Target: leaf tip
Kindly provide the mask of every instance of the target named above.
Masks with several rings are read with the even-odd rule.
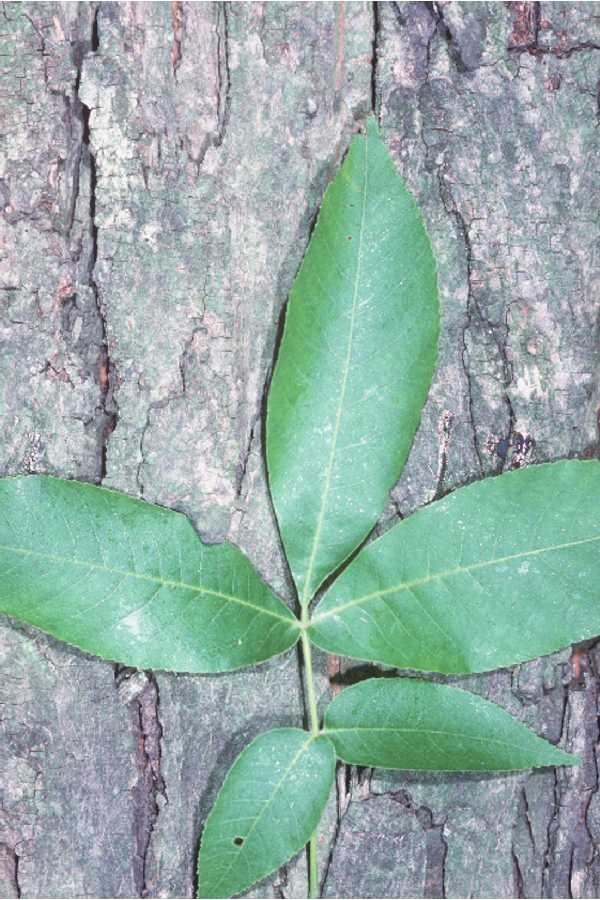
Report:
[[[540,761],[534,764],[534,768],[538,768],[570,766],[577,766],[582,765],[583,761],[579,756],[564,751],[558,747],[552,746],[551,752],[544,758],[540,758]]]
[[[583,761],[580,756],[568,753],[561,751],[561,761],[557,763],[557,765],[568,766],[578,766],[583,764]]]

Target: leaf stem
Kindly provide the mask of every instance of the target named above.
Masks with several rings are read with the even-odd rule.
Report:
[[[317,859],[317,830],[311,836],[309,844],[309,897],[312,900],[319,897],[318,860]]]
[[[319,722],[313,672],[311,644],[306,629],[302,629],[301,638],[305,672],[306,688],[306,692],[309,716],[310,730],[313,735],[319,735]],[[308,622],[308,611],[304,608],[302,611],[302,623],[306,625]]]
[[[301,633],[302,649],[305,671],[306,695],[311,733],[315,736],[319,734],[319,721],[313,671],[311,642],[306,630],[309,623],[309,612],[307,604],[302,606],[301,621],[304,627]],[[317,830],[311,836],[308,847],[309,867],[309,898],[319,898],[320,888],[318,874],[317,843]]]

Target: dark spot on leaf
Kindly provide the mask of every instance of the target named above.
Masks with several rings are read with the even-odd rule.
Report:
[[[352,240],[352,236],[350,235],[348,235],[347,238],[347,240],[351,241]]]
[[[234,845],[238,846],[239,847],[243,845],[244,841],[243,837],[236,836],[233,841]]]

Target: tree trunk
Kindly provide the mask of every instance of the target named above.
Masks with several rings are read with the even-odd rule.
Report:
[[[382,525],[462,484],[515,466],[570,456],[598,457],[600,231],[598,204],[600,3],[4,3],[3,102],[1,309],[2,473],[48,472],[103,484],[188,513],[205,540],[234,540],[281,595],[292,598],[269,502],[263,462],[262,406],[281,313],[321,198],[357,124],[374,108],[393,156],[424,211],[437,256],[444,315],[439,367],[408,467],[394,491]],[[190,897],[195,891],[195,862],[201,826],[225,773],[242,746],[266,727],[301,723],[303,702],[295,653],[250,670],[215,678],[142,673],[101,662],[7,619],[2,630],[0,893],[6,897]],[[333,897],[597,897],[600,890],[600,810],[596,759],[599,650],[592,645],[461,683],[504,706],[544,736],[584,756],[581,768],[492,777],[341,771],[321,835],[324,894]],[[253,897],[299,897],[306,889],[303,856],[251,891]],[[326,700],[332,673],[350,668],[319,654],[320,692]]]

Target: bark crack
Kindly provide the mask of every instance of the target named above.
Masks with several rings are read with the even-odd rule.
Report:
[[[165,397],[156,400],[149,403],[144,424],[141,431],[139,442],[139,460],[136,473],[136,482],[140,496],[144,495],[144,484],[142,473],[145,462],[145,454],[144,445],[147,433],[152,424],[152,413],[156,410],[166,408],[170,403],[187,398],[187,366],[195,336],[206,331],[203,322],[204,311],[203,307],[201,315],[193,318],[194,325],[191,333],[184,343],[178,362],[178,367],[181,386],[181,390],[175,393],[170,393]]]
[[[445,868],[447,852],[447,844],[444,834],[444,822],[436,821],[432,810],[425,805],[417,806],[410,795],[405,789],[397,792],[389,792],[391,799],[398,803],[415,816],[425,835],[426,850],[425,876],[424,880],[423,893],[424,898],[446,898],[445,881]]]
[[[19,880],[19,866],[20,860],[15,848],[4,844],[0,844],[0,869],[2,876],[2,881],[7,885],[10,896],[17,899],[22,897],[22,892]]]
[[[182,42],[185,29],[185,25],[183,4],[182,0],[172,0],[171,5],[171,14],[173,33],[173,42],[171,50],[171,62],[175,81],[177,81],[177,71],[180,65],[182,57]]]
[[[217,46],[216,50],[217,62],[216,85],[216,119],[214,127],[204,138],[200,148],[196,154],[192,154],[186,146],[185,138],[180,138],[180,149],[185,153],[194,169],[198,178],[209,148],[220,148],[224,142],[231,111],[231,75],[229,58],[228,3],[223,2],[218,5],[215,29]],[[185,31],[185,22],[183,12],[183,3],[172,2],[172,17],[174,37],[171,53],[174,79],[177,84],[177,69],[181,63],[182,55],[181,45]]]
[[[73,216],[81,177],[81,167],[87,167],[89,175],[89,223],[91,247],[88,258],[87,275],[87,283],[93,298],[100,330],[100,345],[97,375],[100,395],[97,414],[98,442],[98,456],[99,460],[97,481],[100,483],[105,479],[107,471],[107,447],[109,439],[117,424],[118,418],[118,409],[114,394],[116,380],[110,356],[106,312],[95,276],[95,271],[98,258],[98,227],[96,215],[97,203],[97,172],[96,157],[91,138],[90,120],[92,110],[82,100],[79,92],[86,50],[93,54],[99,51],[98,11],[96,7],[88,45],[79,45],[75,51],[75,61],[77,69],[74,94],[75,98],[75,110],[82,124],[81,147],[74,191]]]
[[[287,891],[289,879],[288,864],[284,864],[278,871],[273,886],[273,893],[278,900],[287,900]]]
[[[342,809],[338,811],[338,823],[325,867],[322,887],[324,888],[337,846],[344,817],[351,801],[369,803],[376,802],[384,796],[400,805],[409,815],[413,816],[422,830],[425,844],[425,861],[422,897],[427,898],[446,898],[446,862],[448,846],[444,833],[445,819],[437,819],[432,809],[424,805],[416,805],[407,789],[394,790],[372,793],[370,787],[370,778],[373,770],[367,769],[361,776],[352,775],[350,782],[346,784],[347,800]],[[355,767],[344,766],[351,773],[356,772]]]
[[[146,435],[152,424],[152,413],[158,409],[162,409],[166,407],[175,400],[183,398],[184,394],[182,392],[149,403],[146,414],[146,419],[142,428],[139,441],[139,460],[136,472],[136,483],[140,497],[144,497],[145,487],[142,475],[143,469],[146,461],[145,456],[144,444],[146,439]]]
[[[512,31],[507,48],[509,53],[521,54],[525,52],[537,57],[546,56],[553,56],[557,58],[567,58],[576,53],[592,50],[600,50],[600,45],[592,41],[583,41],[572,44],[567,44],[567,35],[565,31],[559,31],[557,43],[550,47],[540,46],[540,33],[543,25],[548,28],[548,23],[543,23],[541,2],[514,2],[509,4],[516,12]]]
[[[455,199],[444,177],[444,164],[438,163],[433,157],[422,126],[419,135],[424,148],[426,169],[436,175],[439,195],[446,213],[453,219],[457,233],[464,247],[467,289],[467,299],[465,321],[462,333],[461,363],[467,386],[467,415],[474,452],[481,475],[485,473],[484,458],[476,420],[474,394],[476,383],[469,357],[469,334],[477,332],[491,338],[498,360],[498,380],[502,386],[502,400],[506,413],[505,433],[494,443],[502,448],[517,447],[510,464],[517,467],[520,460],[519,439],[526,440],[516,433],[516,417],[509,391],[513,379],[512,364],[509,357],[508,344],[510,335],[509,306],[506,310],[503,322],[492,322],[485,314],[477,300],[475,289],[476,274],[474,270],[470,225]],[[426,3],[432,25],[428,35],[425,50],[424,80],[419,90],[419,105],[423,104],[423,92],[430,82],[430,69],[433,41],[438,34],[446,43],[450,57],[454,62],[459,73],[465,73],[470,71],[456,47],[452,33],[444,19],[443,5],[436,3]],[[498,453],[497,467],[500,472],[506,464],[507,454]]]
[[[430,10],[436,23],[436,29],[447,45],[448,53],[459,73],[466,73],[470,70],[464,60],[456,43],[451,29],[445,18],[443,4],[438,2],[434,2],[430,4]]]
[[[231,75],[229,53],[229,11],[227,2],[222,2],[219,7],[216,32],[217,38],[218,71],[217,92],[217,131],[213,145],[218,148],[223,144],[231,112]]]
[[[467,273],[467,297],[466,320],[462,332],[462,347],[461,358],[463,371],[468,384],[468,411],[473,443],[481,474],[485,472],[483,458],[478,437],[474,411],[473,390],[475,380],[470,367],[467,334],[475,328],[490,336],[498,355],[501,381],[503,390],[502,399],[506,410],[507,420],[506,434],[503,439],[508,446],[512,446],[516,436],[515,432],[516,418],[509,391],[513,378],[512,368],[507,349],[510,332],[509,317],[509,308],[507,308],[502,326],[493,322],[485,315],[476,298],[474,290],[473,251],[468,223],[444,181],[442,167],[438,166],[437,171],[438,186],[441,199],[446,212],[454,219],[456,229],[462,240],[465,250],[465,258]],[[504,464],[504,459],[499,457],[500,470]]]
[[[466,317],[462,332],[461,362],[468,389],[468,414],[474,450],[481,476],[485,473],[482,455],[480,450],[475,417],[473,396],[474,378],[471,372],[469,361],[469,350],[467,340],[467,334],[473,326],[473,319],[476,313],[476,308],[472,286],[472,249],[468,227],[464,218],[443,180],[441,167],[437,167],[438,186],[441,200],[445,210],[453,219],[458,233],[462,240],[465,250],[465,261],[467,273],[467,294]]]
[[[373,25],[372,50],[371,63],[371,111],[380,123],[380,118],[377,107],[378,107],[377,97],[378,91],[378,64],[379,44],[381,31],[381,27],[379,11],[379,4],[376,0],[372,3]]]
[[[345,764],[340,762],[336,769],[336,778],[335,782],[336,798],[336,821],[334,833],[332,837],[327,858],[324,864],[322,874],[320,885],[320,895],[323,896],[330,870],[339,840],[344,818],[352,798],[351,773],[351,767]]]
[[[434,499],[441,499],[444,493],[444,485],[448,464],[448,456],[453,420],[453,413],[449,410],[443,410],[438,423],[438,436],[439,440],[438,453],[438,466]]]
[[[514,897],[519,899],[524,897],[524,886],[523,877],[514,845],[512,846],[511,852],[511,856],[513,872],[513,877]]]
[[[570,772],[553,771],[551,814],[548,819],[542,863],[542,896],[582,897],[592,896],[596,893],[594,862],[596,852],[594,835],[591,831],[588,817],[592,800],[599,790],[596,752],[598,737],[598,686],[596,669],[598,658],[597,644],[585,648],[576,648],[562,684],[564,699],[559,732],[568,747],[582,757],[582,766]],[[570,682],[564,679],[572,674]]]
[[[135,807],[134,834],[136,853],[134,861],[134,876],[137,894],[141,898],[148,897],[151,887],[148,882],[148,863],[151,840],[162,806],[168,802],[165,782],[161,772],[161,741],[163,732],[159,714],[159,688],[154,675],[149,672],[137,672],[117,666],[115,676],[119,692],[128,705],[131,717],[131,727],[136,740],[135,760],[138,777],[133,789]]]
[[[242,495],[249,461],[254,442],[261,423],[261,411],[260,410],[254,416],[251,422],[250,427],[249,436],[246,445],[242,449],[236,472],[236,498],[240,499]]]

